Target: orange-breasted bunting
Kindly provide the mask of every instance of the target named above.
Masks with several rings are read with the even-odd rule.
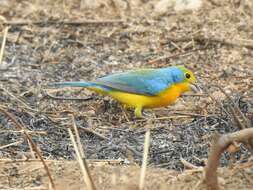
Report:
[[[192,89],[196,91],[195,83],[196,79],[193,73],[189,70],[182,66],[171,66],[171,67],[155,69],[140,69],[119,73],[113,74],[103,77],[91,82],[82,81],[74,82],[60,82],[52,84],[55,87],[83,87],[101,94],[104,95],[108,95],[117,100],[128,107],[132,107],[135,108],[135,117],[142,117],[142,108],[150,108],[161,107],[166,106],[172,103],[183,93]]]

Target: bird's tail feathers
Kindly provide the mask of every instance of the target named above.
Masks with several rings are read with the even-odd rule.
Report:
[[[88,87],[92,87],[97,85],[91,82],[81,81],[83,82],[79,81],[75,81],[73,82],[60,82],[52,83],[47,86],[52,87],[85,87],[83,88]]]

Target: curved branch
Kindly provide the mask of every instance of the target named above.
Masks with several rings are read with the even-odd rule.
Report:
[[[229,146],[235,142],[237,142],[247,144],[248,141],[253,139],[253,128],[247,128],[236,132],[224,135],[216,134],[214,135],[213,140],[209,154],[208,160],[205,169],[205,178],[204,180],[207,186],[207,190],[218,190],[219,188],[218,184],[217,169],[219,165],[219,161],[222,154]]]

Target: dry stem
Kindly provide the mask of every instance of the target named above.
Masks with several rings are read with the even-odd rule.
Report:
[[[0,53],[0,65],[2,63],[4,52],[6,41],[7,36],[9,28],[10,27],[6,27],[4,30],[2,41],[2,43]]]
[[[80,153],[76,142],[74,138],[74,136],[70,128],[69,127],[68,131],[73,145],[76,153],[78,163],[79,163],[80,168],[83,175],[84,181],[86,183],[88,190],[94,190],[96,189],[92,179],[91,176],[90,172],[89,171],[88,165],[85,158],[83,157],[82,159],[81,153]]]
[[[194,40],[195,41],[201,43],[205,43],[220,44],[230,46],[241,47],[245,47],[249,49],[253,49],[253,45],[250,43],[242,43],[238,40],[232,40],[224,39],[220,38],[212,37],[207,38],[200,35],[200,36],[189,37],[175,38],[167,38],[168,41],[177,42],[185,42]],[[165,42],[164,44],[168,43],[169,42]],[[249,41],[251,40],[246,40]]]
[[[48,97],[55,100],[67,100],[82,101],[86,101],[94,99],[92,98],[94,97],[89,97],[79,98],[69,97],[65,97],[55,96],[46,91],[43,91],[44,94]]]
[[[37,21],[32,21],[24,20],[22,21],[7,21],[3,23],[6,25],[13,25],[17,26],[28,25],[57,25],[61,24],[68,25],[89,25],[87,24],[98,25],[115,24],[121,24],[125,22],[122,20],[89,20],[71,21]]]
[[[196,166],[186,160],[182,158],[180,158],[181,163],[182,162],[186,169],[201,169],[201,167]]]
[[[163,61],[174,58],[185,55],[192,54],[193,52],[205,50],[210,49],[209,47],[205,47],[203,48],[193,49],[188,51],[182,52],[181,51],[178,53],[169,55],[165,55],[152,60],[148,61],[149,64],[153,64]]]
[[[213,143],[212,143],[206,167],[205,168],[205,181],[208,190],[218,190],[219,188],[218,184],[217,169],[219,165],[219,161],[222,153],[229,147],[229,145],[233,144],[235,142],[248,144],[246,143],[251,139],[253,139],[253,128],[247,128],[236,132],[224,135],[216,134],[213,138]]]
[[[0,146],[0,150],[11,146],[17,146],[21,144],[22,143],[24,142],[22,141],[16,141],[18,142],[14,142],[6,145]]]
[[[82,158],[85,158],[85,156],[82,146],[79,133],[77,127],[75,120],[74,115],[71,115],[72,122],[76,137],[77,143],[79,150],[80,153]]]
[[[145,136],[144,147],[143,157],[141,170],[140,179],[139,186],[139,190],[143,190],[144,188],[144,184],[146,171],[148,160],[148,156],[150,141],[150,129],[147,129]]]

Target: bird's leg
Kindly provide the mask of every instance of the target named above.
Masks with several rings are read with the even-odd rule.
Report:
[[[136,107],[135,106],[135,110],[134,113],[137,118],[141,118],[142,116],[142,107],[140,106]]]

